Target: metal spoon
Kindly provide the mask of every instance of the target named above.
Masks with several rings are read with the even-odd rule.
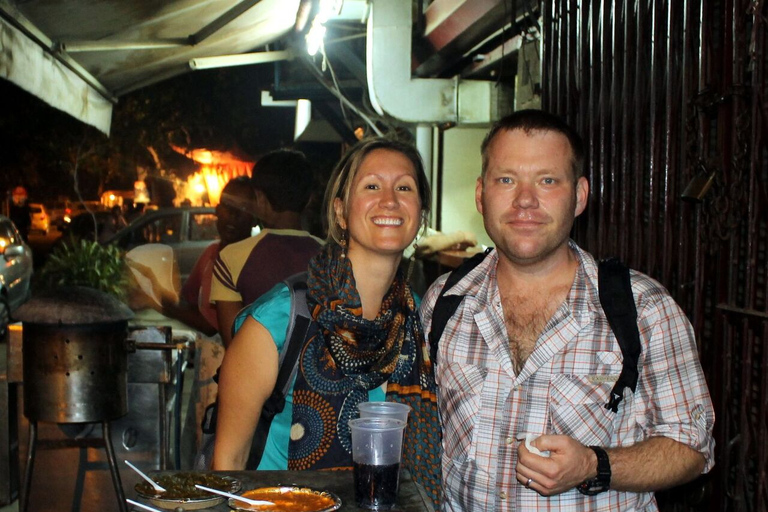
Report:
[[[162,492],[166,492],[166,489],[159,485],[130,462],[126,460],[123,461],[140,476],[145,480],[151,484],[156,491]]]
[[[223,491],[217,489],[211,488],[196,484],[195,486],[196,488],[220,495],[255,506],[264,505],[274,505],[274,503],[269,501],[248,499],[242,496]]]
[[[124,500],[130,504],[136,507],[146,510],[150,512],[164,512],[160,510],[129,499]]]

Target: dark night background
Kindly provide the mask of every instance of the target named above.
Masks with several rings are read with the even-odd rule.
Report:
[[[6,80],[0,80],[0,140],[3,147],[1,160],[0,187],[6,191],[18,185],[26,186],[31,201],[42,202],[65,196],[75,199],[75,168],[80,191],[84,199],[97,199],[100,191],[111,189],[132,189],[137,167],[147,168],[150,176],[160,177],[174,175],[183,179],[198,168],[195,163],[171,149],[171,144],[187,149],[203,148],[230,152],[254,161],[265,152],[282,147],[292,147],[304,151],[316,167],[319,187],[328,175],[340,152],[339,144],[315,143],[293,144],[294,108],[262,107],[260,103],[261,90],[269,88],[273,78],[273,66],[245,66],[188,73],[133,92],[120,98],[113,111],[110,137],[50,106]]]

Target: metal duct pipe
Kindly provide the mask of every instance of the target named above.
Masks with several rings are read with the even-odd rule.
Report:
[[[387,114],[402,121],[416,123],[453,123],[457,124],[488,123],[498,118],[498,90],[492,82],[454,79],[415,79],[411,77],[412,0],[373,1],[367,29],[367,73],[369,92],[372,104],[379,114]]]

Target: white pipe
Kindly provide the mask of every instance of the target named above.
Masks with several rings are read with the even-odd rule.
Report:
[[[432,133],[432,126],[427,124],[419,124],[416,128],[416,146],[422,158],[426,175],[431,187],[433,188],[432,175],[433,142]]]
[[[178,41],[157,41],[153,42],[149,41],[143,42],[119,41],[73,41],[61,43],[61,49],[69,53],[84,52],[114,51],[133,50],[159,49],[166,48],[176,48],[184,46],[190,46],[184,41],[180,40]]]
[[[195,58],[189,61],[190,68],[195,70],[215,68],[233,66],[266,63],[285,60],[292,60],[295,56],[294,52],[287,50],[281,51],[269,51],[252,53]]]

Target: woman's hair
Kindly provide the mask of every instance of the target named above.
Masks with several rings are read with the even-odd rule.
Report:
[[[339,224],[334,205],[334,200],[339,197],[344,205],[343,210],[345,217],[349,207],[349,200],[352,184],[366,156],[374,150],[381,149],[398,152],[408,158],[414,166],[419,198],[421,202],[421,226],[426,226],[431,203],[430,189],[420,154],[416,148],[409,143],[386,136],[363,139],[350,148],[335,167],[327,186],[324,200],[325,220],[327,232],[327,242],[339,244],[342,237],[342,229]]]

